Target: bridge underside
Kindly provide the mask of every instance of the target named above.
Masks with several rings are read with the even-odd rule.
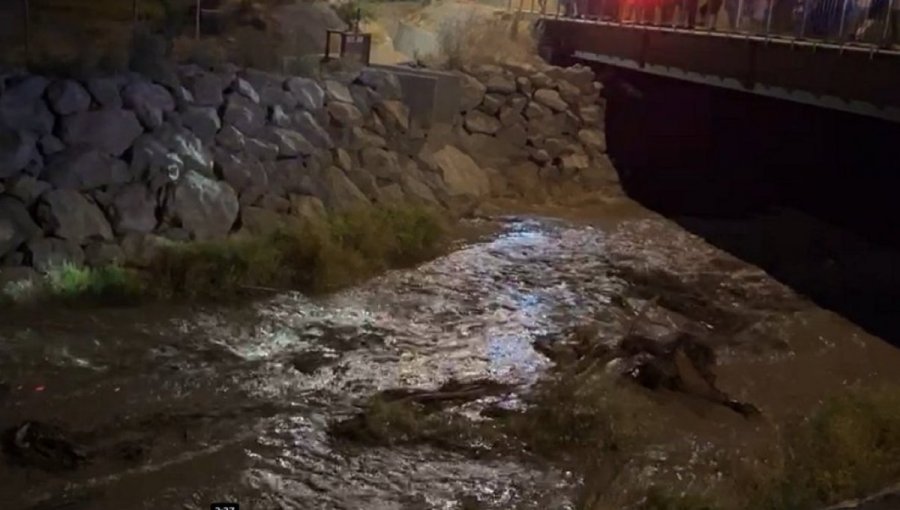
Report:
[[[559,18],[544,18],[540,21],[542,53],[554,61],[583,61],[615,66],[668,77],[887,119],[900,123],[900,54],[864,48],[726,33]]]

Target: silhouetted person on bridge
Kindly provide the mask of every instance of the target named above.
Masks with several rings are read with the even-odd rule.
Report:
[[[684,16],[685,22],[687,28],[694,28],[696,25],[696,20],[698,12],[699,4],[699,0],[686,0],[684,6],[684,11],[685,11],[682,15]]]

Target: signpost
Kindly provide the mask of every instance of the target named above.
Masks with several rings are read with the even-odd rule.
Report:
[[[356,18],[351,29],[346,31],[334,30],[326,30],[326,43],[324,60],[330,60],[334,57],[333,53],[335,49],[333,44],[336,38],[338,42],[338,54],[336,58],[357,60],[364,65],[370,64],[371,40],[371,34],[360,32],[361,9],[357,8]]]
[[[327,30],[325,53],[325,59],[330,60],[335,58],[359,60],[362,64],[366,65],[370,64],[371,34],[352,31]],[[334,40],[337,40],[337,48],[335,48]]]

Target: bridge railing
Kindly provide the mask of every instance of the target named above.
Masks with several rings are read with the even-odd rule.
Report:
[[[900,47],[900,0],[508,0],[508,9],[545,17],[568,17],[614,24],[633,24],[651,27],[668,27],[678,29],[715,31],[720,33],[785,38],[801,41],[819,41],[837,44],[881,48]]]

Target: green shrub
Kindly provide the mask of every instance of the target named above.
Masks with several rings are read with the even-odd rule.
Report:
[[[320,222],[293,222],[259,235],[234,237],[226,240],[183,244],[164,248],[151,264],[149,271],[153,276],[152,291],[161,296],[210,297],[226,297],[242,294],[260,287],[321,292],[342,287],[386,269],[415,263],[437,255],[443,248],[448,232],[445,224],[435,212],[415,207],[396,207],[384,209],[363,209],[333,216]]]
[[[45,285],[47,293],[52,297],[71,301],[85,299],[112,302],[126,301],[134,299],[140,295],[142,290],[142,285],[139,275],[133,271],[113,265],[96,268],[80,267],[70,263],[66,263],[52,269],[47,273]]]

